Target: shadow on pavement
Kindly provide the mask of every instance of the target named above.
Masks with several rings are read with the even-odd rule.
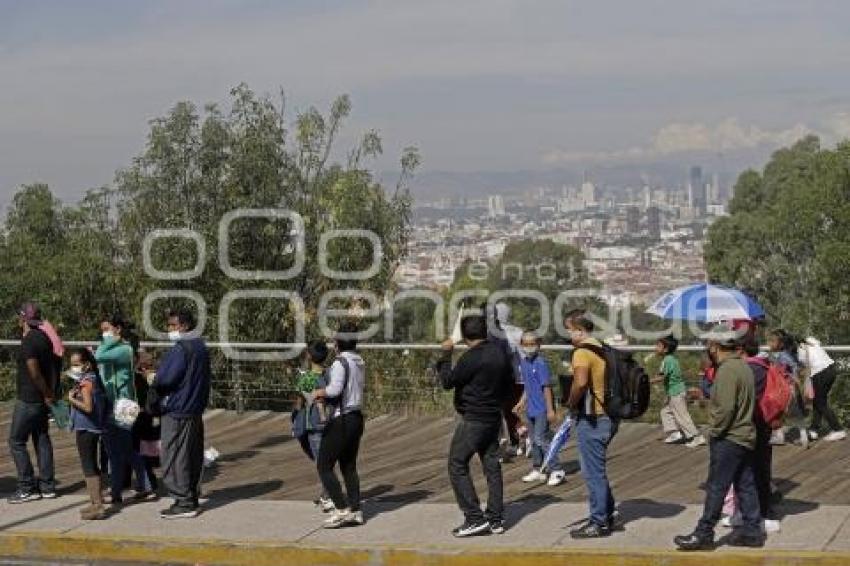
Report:
[[[666,519],[675,517],[685,511],[686,507],[685,505],[674,503],[665,503],[643,498],[624,500],[617,505],[625,524],[643,519]]]
[[[363,501],[368,500],[368,505],[364,505],[363,509],[365,518],[368,520],[377,516],[383,513],[390,513],[412,504],[425,500],[433,494],[428,490],[416,490],[393,494],[394,486],[384,485],[379,485],[367,491],[368,495],[364,492]]]
[[[225,506],[230,503],[249,499],[258,498],[281,489],[284,483],[280,480],[270,480],[270,481],[247,484],[212,490],[203,494],[210,499],[203,507],[204,511],[210,511]]]
[[[561,502],[558,498],[549,494],[529,494],[514,500],[506,506],[505,517],[506,524],[508,528],[512,528],[518,525],[528,516],[536,513],[549,505]]]
[[[781,520],[789,516],[795,515],[799,515],[812,512],[816,510],[820,507],[820,503],[793,499],[784,499],[773,507],[773,511],[777,519]]]

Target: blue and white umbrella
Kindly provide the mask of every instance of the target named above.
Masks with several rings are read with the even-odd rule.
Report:
[[[572,429],[572,419],[568,414],[554,435],[547,449],[542,469],[550,469],[553,463],[557,462],[558,454],[565,449]]]
[[[731,288],[703,283],[700,283],[670,291],[661,296],[646,312],[665,319],[686,320],[701,322],[713,322],[748,319],[752,320],[764,317],[764,310],[755,300],[738,290]]]

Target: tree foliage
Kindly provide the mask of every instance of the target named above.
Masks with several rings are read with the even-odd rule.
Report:
[[[843,142],[833,149],[823,149],[816,137],[808,136],[791,147],[776,151],[762,172],[748,171],[739,176],[730,206],[730,215],[716,222],[709,230],[705,254],[707,269],[712,282],[728,284],[751,292],[765,308],[771,323],[783,326],[801,334],[814,334],[827,341],[844,343],[850,336],[850,203],[850,142]]]
[[[78,205],[62,206],[45,185],[25,185],[13,199],[0,240],[0,281],[11,303],[34,299],[43,304],[45,313],[62,327],[65,337],[91,338],[101,315],[118,309],[137,321],[141,319],[144,296],[154,290],[190,290],[200,293],[209,307],[208,336],[216,335],[219,303],[226,292],[243,289],[276,289],[296,292],[304,301],[308,328],[315,328],[315,314],[321,292],[336,288],[385,292],[408,243],[411,199],[406,186],[420,160],[415,148],[406,148],[401,159],[401,174],[396,185],[386,190],[371,173],[369,161],[382,153],[381,137],[374,131],[365,132],[352,148],[337,148],[339,134],[352,108],[348,96],[337,97],[326,115],[312,107],[288,119],[283,97],[258,96],[243,83],[232,90],[228,109],[211,104],[200,109],[191,102],[179,102],[165,116],[152,120],[144,150],[117,174],[113,186],[90,190]],[[304,224],[304,268],[291,279],[231,278],[219,266],[220,223],[226,214],[237,209],[262,210],[286,209],[300,214]],[[287,218],[249,218],[234,220],[228,229],[229,249],[222,252],[234,268],[250,271],[285,270],[295,264],[294,224]],[[320,235],[330,230],[355,228],[372,232],[381,244],[377,274],[365,280],[333,279],[322,273],[319,266]],[[193,279],[159,280],[146,273],[142,262],[145,240],[154,230],[191,230],[200,235],[207,252],[201,275]],[[241,301],[233,304],[230,339],[292,340],[295,311],[282,301]],[[163,271],[191,270],[198,260],[195,244],[183,237],[162,237],[151,246],[152,265]],[[327,243],[327,265],[339,271],[363,270],[372,263],[372,245],[363,238],[339,237]],[[154,308],[161,314],[168,305],[165,300]]]

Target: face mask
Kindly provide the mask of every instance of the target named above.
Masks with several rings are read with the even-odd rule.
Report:
[[[181,334],[179,330],[168,331],[168,337],[170,341],[175,342],[181,339]]]
[[[522,347],[522,350],[526,357],[531,358],[535,357],[538,354],[539,350],[537,347]]]
[[[83,371],[82,367],[78,366],[73,366],[69,368],[66,374],[75,381],[80,381],[83,376]]]
[[[102,337],[104,341],[111,341],[114,337],[114,335],[112,331],[105,331],[102,333]]]

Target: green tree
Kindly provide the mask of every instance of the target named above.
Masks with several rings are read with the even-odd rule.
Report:
[[[850,266],[847,259],[850,252],[850,143],[844,141],[834,149],[822,149],[817,138],[809,135],[791,147],[776,151],[761,173],[749,170],[739,177],[730,207],[730,216],[719,220],[709,230],[705,256],[709,277],[714,282],[729,284],[752,293],[765,308],[771,324],[784,326],[797,333],[814,334],[827,341],[844,341],[850,338]]]

